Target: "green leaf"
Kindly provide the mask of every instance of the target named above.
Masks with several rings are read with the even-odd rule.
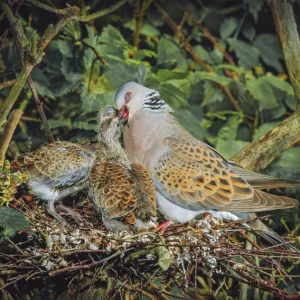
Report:
[[[181,91],[177,81],[177,86],[167,81],[168,82],[162,83],[159,87],[159,91],[162,97],[171,107],[175,109],[179,107],[183,107],[187,105],[187,99],[186,94],[182,91]]]
[[[156,58],[157,56],[156,52],[153,51],[148,49],[139,49],[141,50],[137,50],[134,55],[134,59],[137,60],[141,61],[142,60],[147,57],[150,58]]]
[[[263,62],[270,67],[274,68],[278,72],[282,72],[284,71],[281,63],[280,62],[281,59],[283,59],[282,52],[278,39],[276,35],[268,34],[261,34],[256,37],[256,38],[253,43],[254,46],[259,49],[260,52],[260,56]]]
[[[70,128],[72,127],[71,123],[71,119],[61,120],[48,119],[47,121],[48,123],[49,129],[52,129],[62,127],[70,127]]]
[[[102,43],[108,45],[110,45],[116,47],[126,48],[130,48],[130,46],[118,29],[110,25],[108,25],[103,31],[99,37],[98,38],[98,43]]]
[[[214,60],[211,58],[210,54],[211,53],[207,51],[204,47],[200,45],[196,45],[194,48],[195,52],[206,62],[209,64],[214,64]]]
[[[279,89],[280,90],[285,92],[289,95],[294,95],[294,91],[292,85],[286,81],[283,80],[275,76],[264,76],[260,77],[260,80],[264,80],[265,81],[272,86]]]
[[[270,170],[270,173],[274,176],[276,176],[282,178],[294,179],[299,180],[300,172],[300,163],[299,165],[300,157],[300,147],[296,147],[285,150],[281,153],[280,157],[273,161],[268,167],[268,173]]]
[[[141,31],[140,30],[141,35],[150,36],[158,36],[160,35],[160,31],[154,26],[149,22],[148,21],[144,21],[142,24]],[[130,29],[131,31],[135,31],[135,25],[133,19],[125,24],[124,23],[124,27]]]
[[[243,41],[235,39],[236,38],[228,38],[227,41],[228,42],[230,46],[236,54],[239,60],[239,64],[241,64],[243,68],[247,69],[247,70],[259,65],[259,58],[260,50],[255,47]]]
[[[187,108],[180,108],[176,109],[174,115],[178,120],[183,127],[188,131],[196,138],[200,140],[204,140],[206,134],[206,130],[202,127],[200,127],[200,124],[202,120],[203,113],[201,107],[198,106],[200,105],[191,105]]]
[[[220,35],[222,40],[224,40],[233,34],[233,33],[237,28],[239,24],[237,18],[231,17],[230,18],[226,18],[222,24],[221,23],[220,30]]]
[[[259,110],[261,111],[265,109],[269,109],[278,107],[278,103],[271,87],[265,80],[258,78],[260,79],[253,78],[253,79],[246,81],[246,85],[247,89],[251,94],[255,100],[259,101]]]
[[[188,73],[187,72],[183,72],[176,70],[160,69],[157,74],[157,78],[160,82],[164,82],[168,80],[175,79],[184,79],[188,77]]]
[[[70,37],[74,40],[76,41],[81,39],[81,34],[80,23],[77,21],[70,21],[63,27],[62,32],[66,35]]]
[[[158,64],[166,64],[171,63],[175,68],[180,70],[183,71],[187,71],[188,69],[188,64],[184,50],[176,43],[172,40],[168,38],[164,37],[163,38],[159,40],[159,42],[157,46],[157,53],[158,55],[157,60]]]
[[[245,1],[249,4],[248,5],[249,10],[253,17],[255,22],[257,23],[258,19],[258,16],[260,11],[264,5],[264,0],[247,0]]]
[[[58,48],[61,54],[66,57],[73,57],[73,43],[71,41],[67,40],[58,40],[57,42]]]
[[[243,74],[247,72],[248,71],[244,69],[240,67],[239,67],[229,64],[221,64],[217,66],[216,65],[215,70],[222,69],[228,69],[236,72],[240,74]]]
[[[268,132],[269,131],[275,127],[280,123],[278,122],[268,122],[270,123],[265,123],[258,127],[254,135],[253,136],[253,141],[257,140],[258,139]]]
[[[242,32],[245,37],[251,42],[252,42],[255,36],[256,32],[255,28],[252,23],[253,22],[246,22],[243,27]]]
[[[190,77],[192,84],[195,84],[203,80],[209,80],[222,84],[227,85],[231,83],[232,79],[225,76],[219,75],[215,73],[213,73],[197,71],[198,72],[194,72]]]
[[[293,111],[295,110],[297,105],[297,101],[295,97],[296,96],[289,95],[288,98],[287,96],[285,100],[284,100],[289,109],[293,110]]]
[[[87,112],[98,111],[104,107],[108,105],[113,105],[113,98],[115,93],[113,92],[102,94],[88,93],[87,91],[83,91],[81,96],[82,102],[82,108],[84,112]]]
[[[227,159],[229,159],[232,157],[242,149],[249,144],[247,142],[239,140],[223,140],[219,138],[217,138],[216,146],[216,150],[223,156]]]
[[[25,229],[30,227],[30,225],[22,213],[12,208],[1,206],[0,209],[0,229],[1,227],[0,233],[5,236],[7,236],[10,238],[14,237],[17,233],[17,232]]]
[[[218,139],[219,138],[223,140],[232,140],[236,139],[237,131],[238,128],[240,123],[242,122],[242,118],[240,114],[238,115],[234,115],[227,119],[226,123],[225,123],[219,131],[218,135]]]

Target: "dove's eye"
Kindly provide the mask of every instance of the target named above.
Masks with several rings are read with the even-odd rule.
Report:
[[[124,95],[125,104],[128,104],[131,99],[132,95],[132,93],[130,92],[126,92],[125,97]]]

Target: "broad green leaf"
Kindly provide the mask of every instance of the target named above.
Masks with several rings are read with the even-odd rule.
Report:
[[[223,140],[232,140],[236,139],[237,131],[237,130],[239,126],[242,121],[241,115],[232,115],[232,116],[228,118],[226,122],[220,130],[219,129],[218,138],[219,138]]]
[[[255,28],[252,23],[253,22],[246,22],[243,27],[242,32],[243,34],[248,40],[252,42],[255,36],[256,32]]]
[[[99,128],[97,127],[99,127],[95,122],[94,124],[89,122],[79,121],[73,123],[73,128],[84,130],[92,130],[96,132],[97,132]]]
[[[295,110],[297,105],[297,101],[295,97],[296,96],[290,95],[288,96],[287,96],[285,100],[284,100],[289,109],[294,110]]]
[[[283,72],[283,68],[281,63],[280,60],[283,59],[282,52],[278,39],[279,38],[275,35],[269,34],[261,34],[256,37],[256,38],[253,43],[254,46],[259,49],[260,52],[260,56],[263,62],[270,67],[275,68],[277,72]]]
[[[86,91],[83,91],[81,96],[82,102],[82,110],[85,112],[89,112],[98,111],[104,107],[108,105],[113,105],[113,98],[115,93],[113,92],[102,94],[89,93],[85,90]]]
[[[157,73],[157,77],[160,82],[164,82],[168,80],[175,79],[185,79],[188,77],[188,73],[187,72],[183,72],[176,70],[160,69]]]
[[[188,99],[190,97],[191,89],[191,84],[189,80],[187,79],[172,79],[165,82],[174,86],[179,89],[179,90],[185,94],[186,99]]]
[[[101,43],[114,46],[114,47],[129,48],[130,48],[130,46],[118,29],[110,25],[108,25],[103,31],[99,37],[98,38],[98,43]]]
[[[223,156],[227,159],[229,159],[232,157],[242,149],[249,144],[247,142],[239,140],[223,140],[219,138],[218,137],[216,144],[216,150]]]
[[[187,108],[179,108],[175,111],[174,115],[178,120],[183,127],[187,130],[196,138],[200,140],[204,140],[206,134],[206,130],[202,127],[200,127],[200,122],[201,124],[203,114],[202,111],[201,107],[197,105],[191,105]]]
[[[62,127],[70,127],[70,128],[72,127],[71,120],[72,119],[60,120],[48,119],[48,125],[50,129],[52,129]]]
[[[269,109],[273,108],[278,107],[278,103],[274,94],[271,86],[264,80],[253,78],[253,79],[246,81],[246,85],[247,89],[251,94],[255,100],[259,101],[259,110],[261,111],[265,109]]]
[[[30,225],[23,214],[16,210],[12,208],[1,206],[0,209],[0,235],[8,236],[10,238],[14,237],[18,231],[20,231],[30,227]]]
[[[180,87],[170,83],[168,81],[164,83],[162,83],[159,87],[159,91],[163,99],[174,109],[178,108],[179,107],[183,107],[187,105],[187,100],[188,100],[185,93],[184,92],[180,90]]]
[[[58,48],[61,54],[66,57],[73,57],[73,45],[72,41],[68,40],[58,40],[57,42]]]
[[[259,80],[263,80],[265,81],[272,86],[281,90],[285,92],[289,95],[294,95],[294,91],[292,85],[286,81],[283,80],[275,76],[264,76],[259,78],[261,79]]]
[[[196,84],[198,82],[202,80],[209,80],[222,84],[227,85],[231,83],[232,79],[225,76],[219,75],[215,73],[204,72],[197,71],[190,76],[190,81],[191,79],[192,84]]]
[[[207,51],[204,47],[200,45],[196,45],[194,48],[195,51],[201,58],[203,60],[209,64],[214,64],[214,60],[211,58],[210,54],[211,53]]]
[[[227,41],[233,50],[236,54],[239,60],[239,62],[242,66],[243,68],[247,69],[247,70],[259,65],[259,56],[260,52],[257,48],[252,45],[240,40],[233,38],[228,38]]]
[[[162,64],[171,63],[175,68],[180,70],[183,71],[187,71],[188,67],[188,64],[185,52],[180,45],[179,45],[169,38],[163,37],[163,38],[159,40],[159,42],[157,46],[157,52],[158,56],[157,59],[158,64]]]
[[[206,80],[205,80],[203,84],[204,90],[204,98],[202,99],[201,106],[203,106],[210,105],[214,103],[218,103],[224,100],[224,94],[216,83],[212,81]]]
[[[226,18],[220,27],[220,35],[222,40],[224,40],[233,34],[233,33],[237,28],[239,24],[237,18],[232,17]]]
[[[265,123],[258,127],[254,135],[253,136],[253,140],[257,140],[258,139],[268,132],[270,130],[277,126],[280,123],[278,122],[268,122],[270,123]]]

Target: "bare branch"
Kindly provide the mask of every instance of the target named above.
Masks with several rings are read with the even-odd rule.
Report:
[[[12,138],[13,134],[20,119],[23,114],[23,112],[19,110],[15,110],[11,112],[7,123],[4,130],[3,134],[0,141],[0,166],[2,166],[4,161],[6,152],[8,148],[10,142]]]

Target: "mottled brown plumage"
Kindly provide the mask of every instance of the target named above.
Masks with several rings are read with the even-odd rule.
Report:
[[[50,144],[41,146],[40,148],[33,152],[28,153],[18,159],[18,163],[21,167],[28,175],[28,185],[32,190],[34,194],[47,202],[48,206],[48,212],[57,219],[64,225],[70,227],[62,216],[57,213],[54,207],[54,203],[60,199],[85,188],[88,177],[89,171],[95,157],[93,153],[82,146],[74,143],[62,141],[58,141]]]
[[[104,225],[109,229],[113,231],[118,231],[124,228],[133,228],[124,225],[119,219],[130,225],[140,225],[144,222],[151,222],[151,218],[156,217],[156,197],[155,186],[152,180],[150,171],[138,164],[134,165],[130,165],[125,152],[119,142],[120,133],[119,122],[115,111],[108,107],[99,117],[99,134],[98,136],[99,142],[95,153],[96,159],[94,164],[90,171],[89,180],[89,194],[97,209],[102,214]]]

